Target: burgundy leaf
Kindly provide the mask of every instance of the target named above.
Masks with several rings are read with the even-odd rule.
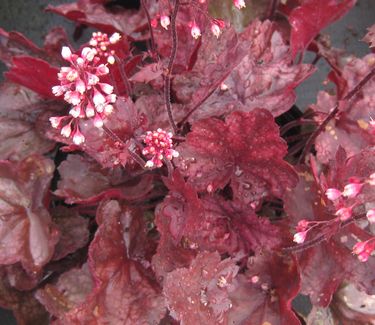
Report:
[[[252,209],[245,205],[224,200],[218,196],[214,197],[206,196],[199,200],[197,194],[191,185],[185,183],[181,176],[176,172],[170,180],[164,180],[170,191],[170,193],[156,211],[157,221],[162,219],[169,223],[169,233],[176,245],[182,240],[186,244],[191,248],[201,251],[217,251],[222,254],[228,253],[232,255],[241,252],[246,253],[270,249],[279,245],[281,241],[279,230],[276,226],[271,225],[269,221],[265,218],[259,218]]]
[[[49,5],[46,10],[63,16],[68,19],[72,20],[76,22],[90,26],[108,33],[119,32],[129,36],[135,36],[137,31],[143,27],[145,27],[147,22],[143,10],[126,10],[119,7],[112,11],[104,6],[105,1],[87,0],[78,0],[77,2],[62,4],[58,6],[53,6]]]
[[[240,274],[237,278],[236,288],[229,295],[233,305],[228,316],[228,324],[240,325],[241,324],[265,324],[282,325],[286,324],[299,325],[300,323],[297,317],[291,309],[291,301],[298,293],[300,286],[300,279],[296,261],[289,256],[273,255],[267,254],[249,258],[248,266],[249,270],[244,274]]]
[[[88,220],[80,216],[75,210],[62,207],[58,207],[52,211],[53,219],[61,234],[60,239],[55,248],[55,251],[53,256],[53,260],[59,260],[70,254],[83,247],[88,243],[89,239]]]
[[[53,67],[45,61],[40,59],[27,56],[18,56],[14,57],[13,56],[12,67],[5,75],[8,79],[14,82],[24,86],[34,91],[40,95],[45,98],[51,98],[55,99],[55,97],[51,90],[53,86],[58,84],[57,74],[59,70],[55,67]]]
[[[164,292],[172,316],[183,324],[200,324],[215,325],[221,323],[228,324],[228,312],[232,307],[232,303],[228,296],[231,289],[233,280],[236,276],[239,268],[231,258],[221,261],[220,255],[216,252],[211,253],[203,252],[196,256],[189,268],[183,268],[177,269],[167,275],[164,286]]]
[[[128,221],[128,215],[133,213],[130,208],[122,207],[115,201],[110,201],[101,205],[98,211],[97,220],[99,227],[89,248],[89,260],[90,270],[95,282],[95,286],[84,302],[71,309],[60,318],[57,324],[102,324],[106,322],[113,324],[156,324],[164,317],[165,311],[164,300],[157,285],[147,276],[146,269],[139,263],[129,258]]]
[[[63,161],[58,169],[61,177],[58,183],[58,187],[54,194],[65,198],[65,202],[69,204],[78,203],[96,203],[105,198],[119,198],[130,200],[137,200],[148,194],[152,189],[152,183],[153,177],[150,175],[146,175],[129,180],[128,176],[121,167],[117,167],[110,169],[104,169],[94,161],[87,157],[78,155],[68,155],[67,160]]]
[[[88,264],[84,264],[81,268],[74,268],[62,274],[55,285],[47,284],[44,288],[37,291],[35,296],[43,306],[47,309],[49,313],[58,318],[63,317],[67,313],[85,302],[85,300],[92,290],[94,283],[91,274],[90,275]]]
[[[199,121],[194,124],[192,132],[188,134],[186,141],[177,148],[181,157],[177,162],[183,174],[189,177],[188,181],[200,191],[207,191],[211,192],[217,189],[223,188],[230,182],[235,197],[245,202],[253,202],[256,206],[261,199],[272,194],[281,198],[286,189],[294,186],[298,180],[292,167],[282,159],[287,151],[286,143],[278,136],[278,126],[274,123],[272,115],[268,111],[258,109],[248,113],[238,112],[232,113],[226,118],[226,122],[212,118]]]
[[[375,144],[375,137],[371,134],[370,117],[375,114],[375,102],[370,99],[375,85],[375,81],[371,79],[363,88],[350,104],[342,103],[341,108],[335,119],[332,119],[323,132],[319,135],[315,141],[315,147],[317,151],[317,157],[323,163],[328,163],[329,160],[334,159],[337,150],[339,146],[343,147],[349,156],[359,153],[362,149]],[[338,77],[337,95],[332,95],[325,91],[318,94],[317,104],[312,106],[317,115],[316,119],[320,122],[321,116],[325,117],[335,105],[337,100],[339,100],[355,87],[361,79],[365,77],[372,67],[371,63],[375,58],[375,54],[369,54],[362,59],[352,58],[342,69],[342,73]]]
[[[52,223],[51,218],[43,203],[54,169],[53,161],[37,156],[32,156],[18,163],[12,163],[5,161],[0,161],[0,195],[1,211],[0,234],[0,264],[13,264],[17,262],[21,262],[23,267],[30,272],[39,271],[51,258],[53,254],[53,250],[58,240],[58,231]]]
[[[299,51],[304,51],[309,44],[319,33],[323,29],[346,14],[355,4],[357,0],[344,0],[340,1],[336,0],[304,0],[302,5],[292,10],[289,16],[289,21],[292,27],[291,34],[291,52],[293,59]]]
[[[0,285],[0,305],[4,308],[12,310],[15,317],[18,325],[30,325],[32,324],[45,325],[49,324],[49,315],[43,307],[33,296],[33,292],[22,292],[10,287],[9,283],[7,283],[5,276],[2,271]]]
[[[285,45],[281,33],[275,30],[275,26],[269,21],[261,22],[256,20],[239,35],[229,28],[218,40],[211,38],[202,41],[202,45],[198,53],[198,59],[191,73],[178,75],[175,79],[174,85],[179,99],[189,105],[188,111],[197,105],[209,94],[220,88],[204,102],[192,116],[192,120],[215,115],[227,114],[235,110],[250,111],[256,108],[264,108],[268,110],[275,116],[282,114],[292,106],[296,98],[294,90],[298,85],[314,72],[314,67],[306,64],[293,65],[289,52],[289,48]]]
[[[35,131],[34,122],[35,116],[41,108],[42,110],[44,105],[40,102],[40,98],[34,93],[23,87],[10,83],[5,83],[0,86],[0,137],[1,141],[0,150],[0,159],[21,160],[32,154],[42,154],[48,152],[54,147],[53,143],[45,139]]]

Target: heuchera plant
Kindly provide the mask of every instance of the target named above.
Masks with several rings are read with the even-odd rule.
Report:
[[[298,324],[369,324],[375,321],[374,314],[364,308],[375,291],[375,139],[375,36],[375,24],[363,38],[369,45],[369,54],[360,59],[332,47],[321,30],[347,13],[355,4],[356,0],[286,0],[282,1],[142,0],[132,10],[108,0],[79,0],[75,2],[46,9],[93,30],[91,38],[79,48],[72,47],[62,27],[53,28],[47,35],[43,47],[38,47],[19,32],[0,30],[0,59],[7,65],[6,80],[0,85],[0,305],[12,310],[19,324],[165,324],[293,325]],[[316,71],[315,62],[325,60],[331,68],[323,89],[304,114],[295,105],[295,88]],[[308,316],[291,305],[297,295],[307,295],[314,307]],[[355,309],[346,301],[356,294],[362,302],[361,309]],[[306,50],[316,54],[313,63],[302,63]]]

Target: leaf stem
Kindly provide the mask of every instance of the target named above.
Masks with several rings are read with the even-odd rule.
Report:
[[[298,163],[301,163],[305,156],[310,150],[316,138],[323,130],[326,126],[335,116],[339,110],[339,100],[329,114],[325,119],[313,133],[308,140],[306,145],[304,148],[298,161]],[[375,74],[375,67],[341,100],[344,102],[348,102],[354,97],[358,94],[358,93],[365,85]]]
[[[173,130],[174,134],[177,134],[178,130],[172,115],[171,94],[171,76],[174,63],[176,56],[178,44],[178,39],[176,27],[176,19],[180,3],[179,0],[175,0],[175,4],[171,18],[171,22],[172,44],[172,48],[167,69],[166,73],[164,77],[164,89],[165,103],[167,111],[170,124]]]

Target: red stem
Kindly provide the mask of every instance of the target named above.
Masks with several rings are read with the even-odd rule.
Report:
[[[141,5],[145,13],[147,18],[150,34],[151,52],[154,59],[156,57],[154,57],[155,55],[158,60],[158,54],[156,50],[155,41],[153,30],[151,23],[151,18],[149,12],[147,8],[146,2],[145,0],[141,0]]]
[[[172,112],[171,97],[171,76],[175,59],[176,57],[178,43],[178,39],[176,27],[176,19],[180,3],[179,0],[175,0],[175,4],[173,12],[171,18],[171,22],[172,44],[172,48],[167,69],[166,74],[164,78],[164,89],[165,103],[167,111],[170,124],[173,130],[174,134],[177,134],[178,130],[173,118]]]
[[[298,163],[301,163],[305,156],[310,150],[316,138],[323,130],[326,126],[335,116],[338,113],[339,109],[339,100],[329,114],[316,130],[313,133],[308,140],[298,161]],[[371,80],[371,79],[375,74],[375,68],[374,68],[347,94],[342,100],[343,102],[347,101],[348,102],[355,96],[357,95],[359,91],[363,88],[366,83]]]

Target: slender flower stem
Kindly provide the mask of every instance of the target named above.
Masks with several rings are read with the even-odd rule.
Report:
[[[151,18],[146,4],[146,0],[141,0],[141,5],[146,15],[149,29],[150,33],[150,39],[151,51],[153,58],[159,59],[158,56],[158,54],[156,50],[155,40],[153,30],[151,23]]]
[[[267,14],[267,19],[272,20],[274,18],[275,12],[277,8],[278,4],[279,1],[277,0],[271,0]]]
[[[176,27],[176,19],[180,3],[179,0],[175,0],[175,4],[173,12],[171,18],[171,22],[172,44],[172,48],[167,69],[164,79],[164,89],[165,103],[168,115],[169,121],[173,130],[174,134],[177,134],[178,130],[173,118],[172,112],[171,97],[171,76],[173,68],[174,62],[176,56],[178,44],[178,39]]]
[[[284,252],[292,252],[297,253],[295,252],[300,252],[307,249],[317,245],[318,244],[324,241],[329,240],[329,239],[328,237],[327,239],[325,234],[321,234],[315,238],[298,245],[289,247],[286,247],[282,249]],[[339,225],[339,229],[341,229],[351,224],[360,219],[365,217],[364,215],[360,215],[356,217],[343,222]]]
[[[309,124],[314,124],[317,122],[313,120],[299,119],[298,120],[294,120],[286,124],[280,128],[280,134],[282,135],[284,134],[291,129],[295,127],[304,125]]]
[[[325,119],[320,125],[313,133],[308,140],[298,161],[298,163],[301,163],[305,156],[310,150],[317,136],[323,131],[326,126],[335,116],[339,110],[339,100]],[[375,74],[375,67],[341,100],[344,102],[350,102],[350,100],[358,94],[358,93],[365,85]]]
[[[125,86],[128,97],[131,97],[132,95],[132,87],[129,81],[129,79],[126,73],[124,61],[119,58],[119,57],[115,55],[115,58],[117,62],[118,62],[120,75],[124,85]]]
[[[182,126],[195,111],[212,95],[220,85],[228,76],[231,72],[231,71],[227,73],[214,84],[211,90],[206,93],[193,107],[186,115],[178,124],[178,125]]]

